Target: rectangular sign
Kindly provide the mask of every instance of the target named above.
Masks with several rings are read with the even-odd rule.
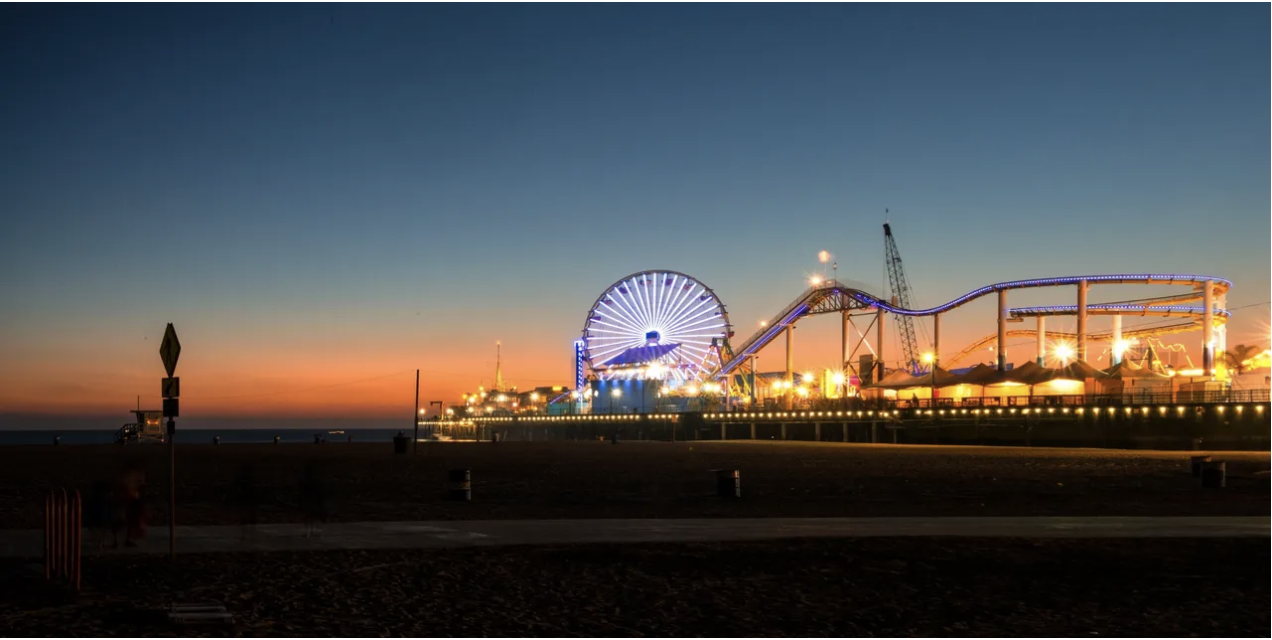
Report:
[[[167,398],[163,400],[163,416],[167,418],[172,418],[179,417],[179,401],[175,398]]]
[[[171,377],[169,378],[162,379],[162,397],[167,398],[176,398],[180,396],[179,377]]]

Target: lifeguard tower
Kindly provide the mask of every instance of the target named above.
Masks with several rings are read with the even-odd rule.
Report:
[[[131,411],[136,421],[124,425],[118,430],[115,436],[115,444],[128,444],[142,442],[165,442],[166,434],[163,424],[162,410],[142,410],[138,409]]]

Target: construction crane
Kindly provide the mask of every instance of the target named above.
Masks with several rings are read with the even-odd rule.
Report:
[[[885,263],[888,275],[890,293],[892,297],[893,303],[907,309],[911,308],[910,289],[903,270],[902,260],[889,224],[885,222],[883,226],[885,237]],[[913,317],[898,314],[897,319],[905,366],[914,375],[920,374],[920,363],[917,353],[918,349]]]

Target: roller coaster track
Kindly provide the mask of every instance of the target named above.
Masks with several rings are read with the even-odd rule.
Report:
[[[1232,287],[1229,280],[1211,276],[1183,274],[1112,274],[1103,275],[1074,276],[1008,281],[981,287],[941,305],[926,309],[909,309],[894,305],[874,295],[834,280],[807,289],[768,323],[733,350],[734,357],[711,372],[711,377],[718,378],[728,375],[743,361],[763,348],[790,326],[806,316],[845,311],[876,309],[903,316],[930,316],[952,310],[981,297],[1007,290],[1078,285],[1084,281],[1091,285],[1101,284],[1193,286],[1191,293],[1127,302],[1088,305],[1088,314],[1164,315],[1199,316],[1204,310],[1197,307],[1180,307],[1177,303],[1195,301],[1204,298],[1204,286],[1207,281],[1212,281],[1215,297],[1225,294]],[[1008,313],[1018,312],[1020,317],[1027,315],[1076,315],[1076,307],[1061,306],[1010,309]],[[1216,321],[1226,321],[1226,314],[1216,314]],[[1187,323],[1189,329],[1196,326],[1196,321]],[[1127,330],[1123,336],[1138,335]]]
[[[1191,321],[1164,326],[1135,329],[1127,329],[1122,332],[1123,339],[1153,337],[1175,333],[1187,332],[1197,328],[1198,323]],[[943,366],[951,368],[969,356],[987,345],[996,341],[998,335],[994,333],[981,338],[970,344],[961,351],[951,357],[943,358]],[[1036,329],[1018,329],[1006,331],[1007,339],[1018,338],[1025,338],[1036,339],[1037,334]],[[1050,329],[1046,331],[1048,339],[1054,338],[1074,341],[1077,337],[1075,333],[1058,332]],[[1094,342],[1109,341],[1112,337],[1112,333],[1088,333],[1088,339]]]

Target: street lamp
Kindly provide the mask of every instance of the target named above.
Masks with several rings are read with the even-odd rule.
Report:
[[[621,389],[615,387],[611,392],[611,400],[610,413],[613,414],[614,412],[614,399],[619,398],[622,394]]]

